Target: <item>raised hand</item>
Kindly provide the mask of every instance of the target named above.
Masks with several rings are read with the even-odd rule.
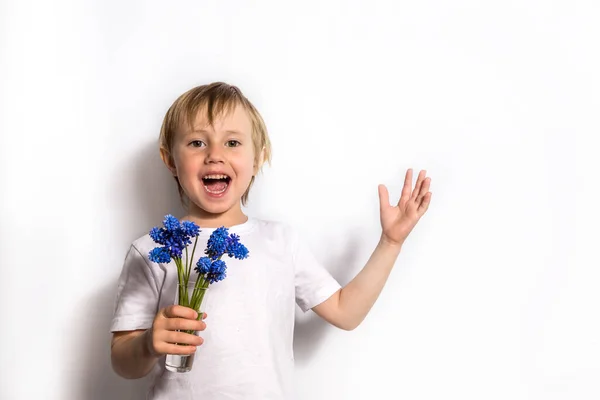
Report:
[[[388,189],[383,185],[379,185],[380,215],[382,230],[382,240],[386,243],[396,246],[402,246],[404,242],[417,223],[427,210],[430,203],[432,194],[429,190],[431,178],[427,177],[425,169],[420,171],[414,190],[411,190],[412,176],[412,169],[408,169],[406,174],[401,196],[396,206],[390,205]]]

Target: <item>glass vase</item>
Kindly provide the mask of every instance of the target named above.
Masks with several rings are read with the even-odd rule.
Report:
[[[178,283],[177,285],[175,299],[175,304],[191,308],[198,312],[198,321],[202,318],[206,306],[205,296],[208,292],[208,288],[196,287],[196,281],[187,283],[187,285]],[[187,355],[166,354],[165,367],[168,371],[176,372],[187,372],[191,371],[196,353]],[[183,332],[198,335],[199,331],[184,330]],[[184,346],[187,344],[179,344]]]

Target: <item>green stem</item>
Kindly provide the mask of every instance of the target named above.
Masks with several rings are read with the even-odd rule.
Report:
[[[189,277],[187,271],[187,267],[189,263],[188,252],[187,247],[186,245],[185,252],[186,256],[185,257],[185,266],[182,265],[182,268],[184,280],[184,290],[186,301],[189,305],[189,300],[188,285]]]
[[[202,303],[203,298],[210,283],[203,278],[205,277],[199,277],[197,284],[194,290],[194,294],[193,298],[192,307],[199,312],[200,307]]]
[[[194,310],[198,311],[197,309],[198,303],[197,305],[198,290],[202,285],[203,281],[201,276],[198,276],[198,279],[196,280],[194,288],[192,297],[191,306]]]
[[[178,300],[179,305],[185,306],[189,305],[187,294],[187,289],[186,284],[184,280],[184,273],[182,264],[182,260],[179,258],[175,258],[175,262],[177,267],[179,287],[179,302]]]
[[[188,306],[198,312],[197,320],[201,320],[203,314],[200,311],[200,305],[202,304],[203,298],[205,294],[208,287],[208,282],[204,280],[202,276],[198,276],[198,278],[195,283],[194,288],[191,299]],[[194,330],[187,330],[183,331],[190,334],[194,334]]]
[[[193,263],[194,257],[195,252],[197,243],[198,241],[198,236],[196,236],[193,249],[192,251],[192,255],[187,277],[189,278],[191,271],[191,264]]]
[[[198,278],[195,283],[191,301],[189,306],[198,312],[198,319],[202,318],[201,317],[199,310],[200,305],[202,304],[203,298],[210,283],[206,280],[204,275],[198,274]],[[223,255],[220,255],[217,260],[221,260]]]
[[[188,264],[189,266],[188,251],[187,245],[185,249],[186,257],[185,270],[184,274],[186,283],[187,283],[189,279]]]

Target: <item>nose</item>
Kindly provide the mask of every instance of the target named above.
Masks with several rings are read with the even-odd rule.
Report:
[[[209,164],[214,163],[222,163],[224,162],[223,151],[222,149],[218,148],[218,146],[210,146],[208,149],[207,155],[205,161],[205,163]]]

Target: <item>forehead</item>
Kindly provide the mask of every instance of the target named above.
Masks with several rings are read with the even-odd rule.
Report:
[[[186,131],[193,131],[218,132],[234,131],[244,134],[250,135],[252,130],[252,124],[249,116],[244,107],[240,105],[237,105],[230,109],[225,109],[220,113],[214,113],[211,126],[207,111],[207,107],[201,107],[195,115],[195,119]]]

